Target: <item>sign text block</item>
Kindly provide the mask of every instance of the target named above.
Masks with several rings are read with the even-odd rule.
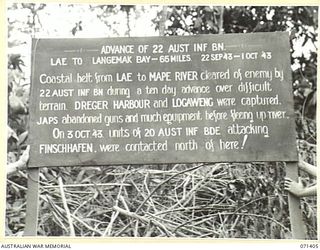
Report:
[[[213,162],[290,161],[297,161],[288,35],[288,33],[270,33],[211,35],[176,37],[66,39],[35,39],[33,43],[32,84],[30,114],[30,139],[31,149],[29,167],[89,165]]]

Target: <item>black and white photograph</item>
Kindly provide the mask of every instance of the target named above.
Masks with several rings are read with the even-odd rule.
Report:
[[[289,6],[207,5],[116,4],[86,3],[16,2],[6,1],[7,50],[7,62],[7,152],[5,204],[5,237],[68,237],[92,239],[135,239],[272,240],[279,239],[308,240],[308,248],[318,248],[317,183],[317,135],[316,130],[318,27],[318,6],[294,5]],[[67,244],[54,247],[67,248]]]

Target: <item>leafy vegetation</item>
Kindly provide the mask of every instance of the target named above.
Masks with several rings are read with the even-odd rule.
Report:
[[[39,235],[56,236],[73,234],[80,236],[178,237],[217,238],[291,238],[287,193],[283,191],[284,163],[266,162],[267,163],[227,164],[179,164],[131,166],[75,167],[42,168],[40,178],[40,198]],[[153,24],[154,34],[160,30],[163,35],[180,35],[261,32],[286,31],[290,32],[293,93],[296,117],[297,144],[301,158],[316,166],[316,110],[317,56],[316,52],[318,13],[317,7],[298,6],[294,7],[234,6],[223,7],[201,6],[126,6],[80,5],[24,4],[15,3],[8,7],[8,139],[7,164],[17,162],[27,146],[30,81],[30,38],[39,35],[76,37],[91,30],[90,22],[101,28],[99,36],[134,36],[141,24],[145,29],[146,16]],[[7,187],[6,235],[14,236],[23,235],[25,219],[27,176],[26,169],[8,175]],[[301,202],[308,239],[317,239],[316,213],[316,197],[302,198]],[[46,18],[56,18],[59,12],[68,13],[61,25],[54,23],[45,23]],[[300,173],[306,183],[312,183],[317,181],[308,175]],[[70,213],[66,211],[63,201],[67,203]],[[64,186],[64,192],[60,192],[61,182]]]

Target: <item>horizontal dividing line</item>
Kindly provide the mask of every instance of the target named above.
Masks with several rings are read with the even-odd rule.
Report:
[[[65,50],[62,52],[69,53],[77,52],[79,50]]]
[[[81,49],[73,50],[65,50],[62,52],[68,53],[72,53],[76,52],[80,53],[85,52],[97,52],[100,50],[98,49],[85,49],[79,48]]]
[[[98,52],[100,50],[96,49],[88,49],[84,51],[94,52]]]
[[[151,58],[151,60],[158,60],[158,58]]]
[[[259,44],[241,44],[237,45],[225,45],[226,48],[234,48],[238,47],[242,48],[251,47],[260,47],[263,45]]]
[[[240,58],[242,56],[238,55],[233,55],[234,58]]]
[[[225,45],[225,47],[229,48],[236,47],[240,47],[242,45]]]

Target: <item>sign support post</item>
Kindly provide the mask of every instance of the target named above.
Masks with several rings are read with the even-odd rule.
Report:
[[[304,223],[303,223],[301,210],[300,209],[300,198],[295,196],[288,192],[288,200],[290,219],[292,234],[292,238],[297,239],[305,239]],[[298,167],[297,162],[287,162],[286,165],[286,176],[290,178],[295,181],[299,180],[298,179]]]
[[[39,168],[29,168],[28,171],[28,184],[27,195],[26,220],[25,227],[24,236],[36,236],[37,234],[37,222],[38,218],[39,198]]]

